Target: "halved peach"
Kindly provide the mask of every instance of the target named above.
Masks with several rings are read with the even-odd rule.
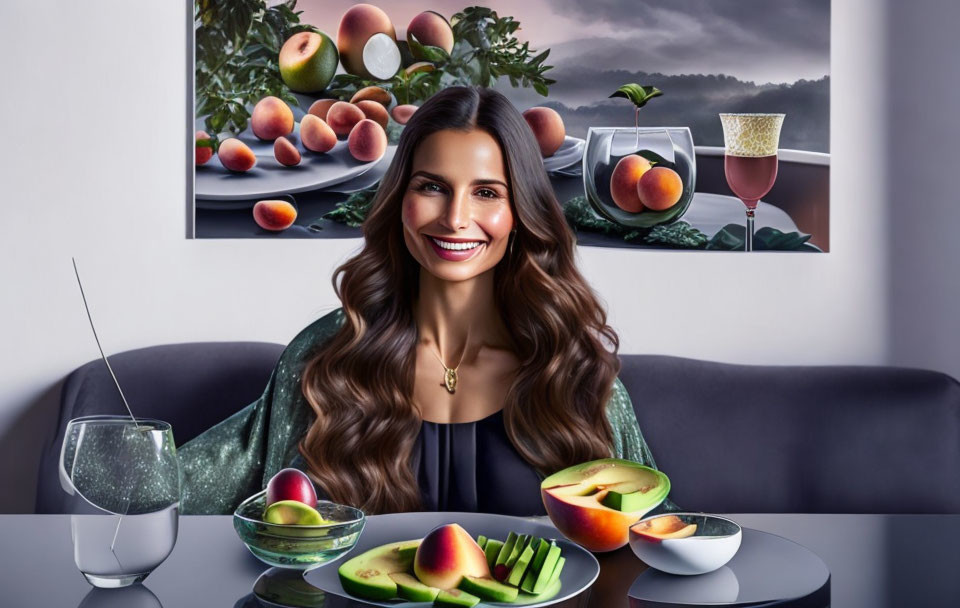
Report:
[[[665,539],[672,539],[685,538],[691,536],[696,532],[697,524],[692,523],[688,524],[675,515],[665,515],[667,516],[656,517],[636,523],[630,528],[632,532],[649,540],[658,542]]]
[[[465,575],[480,577],[490,577],[491,575],[484,551],[467,531],[457,523],[440,525],[425,536],[417,549],[413,564],[416,577],[426,585],[443,589],[452,589],[457,587]]]
[[[666,475],[659,471],[628,460],[609,458],[587,462],[567,468],[544,479],[541,485],[542,500],[553,524],[569,539],[592,551],[600,552],[618,549],[628,543],[630,526],[663,501],[669,492],[670,482]],[[610,504],[629,509],[612,508]]]

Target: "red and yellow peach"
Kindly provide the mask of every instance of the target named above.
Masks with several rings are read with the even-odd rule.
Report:
[[[312,114],[307,114],[301,119],[300,132],[300,139],[306,149],[315,152],[324,153],[334,148],[337,142],[337,136],[331,127],[322,119]]]
[[[560,148],[566,137],[565,128],[561,116],[553,108],[543,107],[534,107],[523,112],[523,116],[530,127],[537,141],[542,157],[550,157]]]
[[[253,133],[260,139],[270,141],[288,134],[292,132],[294,127],[294,116],[292,111],[284,101],[274,96],[267,96],[260,100],[255,106],[252,113],[250,122]]]
[[[354,126],[348,137],[348,148],[352,156],[356,159],[363,162],[375,161],[383,155],[387,147],[388,140],[384,129],[376,121],[369,119],[363,119]]]
[[[643,157],[635,154],[631,154],[623,157],[619,160],[611,175],[610,182],[611,197],[616,205],[625,211],[636,213],[643,211],[644,207],[638,191],[638,184],[643,175],[651,169],[651,163]]]
[[[457,523],[441,525],[426,535],[418,547],[414,559],[414,571],[418,579],[426,585],[442,589],[455,589],[465,575],[480,577],[490,577],[490,571],[484,552],[466,530]]]
[[[256,165],[256,157],[253,151],[244,143],[238,139],[234,138],[226,138],[220,145],[218,149],[218,155],[221,163],[226,169],[237,172],[245,172],[252,168]]]
[[[642,175],[637,184],[637,193],[640,200],[645,207],[655,211],[664,211],[676,204],[681,198],[683,190],[683,183],[678,173],[669,167],[654,167]]]
[[[290,227],[296,219],[297,215],[296,208],[289,202],[285,200],[263,200],[258,202],[254,205],[253,212],[254,221],[262,228],[271,231],[281,231]]]

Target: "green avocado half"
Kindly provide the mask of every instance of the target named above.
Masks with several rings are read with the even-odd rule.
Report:
[[[408,573],[412,570],[413,557],[421,539],[416,539],[383,545],[369,550],[343,563],[337,571],[344,590],[352,594],[365,599],[382,600],[395,598],[398,594],[398,584],[389,574]]]

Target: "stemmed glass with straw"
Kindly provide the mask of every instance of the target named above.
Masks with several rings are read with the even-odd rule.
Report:
[[[99,341],[74,259],[74,269],[90,324],[101,355],[126,407],[127,415],[86,416],[69,421],[62,444],[59,471],[61,485],[68,496],[67,507],[70,517],[75,562],[87,581],[96,587],[124,587],[141,581],[163,562],[172,550],[177,538],[180,497],[180,480],[175,445],[170,425],[163,421],[135,417]]]

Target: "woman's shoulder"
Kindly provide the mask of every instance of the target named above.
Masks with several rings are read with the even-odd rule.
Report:
[[[343,323],[345,316],[343,307],[337,307],[314,321],[298,333],[288,345],[281,356],[281,360],[289,363],[302,362],[319,346],[328,339],[333,336]]]

